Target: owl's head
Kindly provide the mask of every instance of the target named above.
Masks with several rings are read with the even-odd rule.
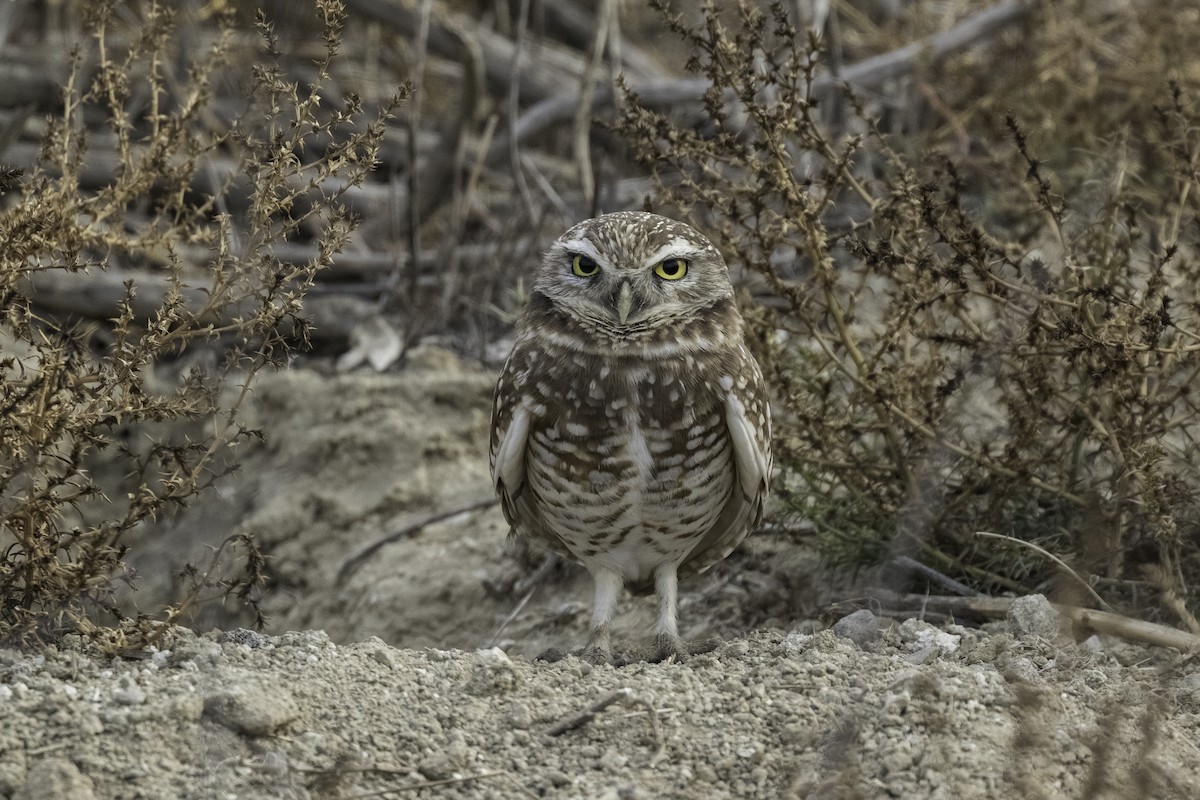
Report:
[[[701,319],[718,305],[732,307],[732,290],[727,267],[719,252],[703,234],[681,222],[646,212],[617,212],[586,220],[572,227],[553,244],[543,261],[533,292],[535,301],[545,303],[589,333],[611,341],[631,341],[650,337],[657,331]]]

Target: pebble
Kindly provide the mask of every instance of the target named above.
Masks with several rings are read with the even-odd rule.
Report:
[[[93,781],[82,774],[73,762],[64,758],[48,757],[35,762],[29,767],[24,783],[12,796],[12,800],[95,800]]]
[[[14,749],[0,754],[0,795],[8,796],[25,783],[27,769],[26,756],[24,750]]]
[[[232,630],[223,632],[217,637],[217,642],[223,644],[239,644],[247,647],[252,650],[263,649],[272,646],[271,638],[253,630],[242,628],[237,628]]]
[[[479,650],[475,652],[472,675],[468,683],[468,690],[475,694],[488,694],[513,691],[524,684],[524,676],[521,671],[500,648],[494,647],[489,649]]]
[[[848,639],[861,647],[878,639],[881,635],[879,618],[868,609],[860,609],[840,619],[832,625],[832,630],[835,635]]]
[[[1044,595],[1034,594],[1015,599],[1007,614],[1007,622],[1012,634],[1017,637],[1032,636],[1053,640],[1058,638],[1062,627],[1062,616],[1056,611]]]
[[[271,734],[299,716],[299,708],[291,692],[282,687],[261,685],[250,686],[246,685],[219,691],[206,696],[204,700],[204,713],[213,720],[237,732],[251,736],[265,736]]]
[[[422,761],[417,767],[418,772],[429,781],[439,781],[452,779],[456,774],[464,771],[470,763],[471,753],[460,733],[455,734],[445,748],[432,754]]]

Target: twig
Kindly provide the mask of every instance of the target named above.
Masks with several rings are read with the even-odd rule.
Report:
[[[288,175],[285,180],[288,189],[297,193],[296,200],[319,203],[323,197],[336,195],[347,209],[363,216],[372,216],[387,201],[391,190],[383,184],[368,183],[356,186],[335,175],[325,176],[315,183],[304,175]],[[226,202],[233,208],[242,208],[246,197],[250,196],[250,178],[236,159],[207,156],[203,169],[197,169],[189,179],[188,185],[200,195],[207,196],[214,193],[214,186],[224,187]],[[123,170],[118,151],[100,142],[90,143],[84,158],[72,180],[78,180],[79,188],[99,190],[111,184]],[[30,167],[39,163],[49,175],[61,175],[61,166],[41,162],[40,144],[16,140],[5,154],[5,162],[15,167]],[[130,153],[137,158],[144,158],[149,151],[145,146],[130,146]]]
[[[228,546],[236,542],[245,542],[250,541],[245,534],[230,534],[214,550],[207,568],[200,578],[179,603],[166,608],[165,619],[153,621],[154,630],[148,634],[142,634],[140,648],[145,649],[159,641],[167,631],[173,629],[177,621],[193,608],[199,605],[199,593],[202,588],[208,585]]]
[[[559,38],[577,50],[583,51],[592,40],[600,15],[590,13],[575,3],[543,3],[542,11],[545,15],[547,29],[555,30]],[[621,42],[616,29],[618,20],[615,16],[609,33],[610,39],[609,57],[615,72],[622,72],[643,79],[661,78],[667,74],[662,66],[637,45],[627,41]]]
[[[515,583],[511,589],[517,594],[523,594],[522,598],[514,609],[502,622],[490,638],[487,647],[493,646],[506,628],[520,613],[534,595],[544,579],[560,562],[560,557],[552,551],[548,551],[539,565],[533,573]]]
[[[1099,611],[1061,604],[1053,604],[1056,609],[1084,629],[1159,646],[1171,647],[1184,651],[1200,651],[1200,636],[1167,626],[1135,619],[1114,613]]]
[[[578,167],[580,184],[589,215],[596,212],[595,182],[591,158],[590,139],[597,74],[603,57],[615,7],[614,0],[600,0],[597,16],[595,34],[590,46],[590,51],[579,93],[574,122],[574,145],[575,159]]]
[[[1024,0],[1004,0],[963,20],[951,28],[880,55],[860,61],[845,68],[840,76],[821,75],[813,80],[813,93],[823,93],[842,83],[862,88],[874,88],[889,79],[905,76],[915,70],[920,63],[935,63],[1023,17],[1031,11],[1033,4]],[[673,106],[689,102],[700,103],[713,84],[706,77],[643,82],[630,81],[630,89],[647,106]],[[576,92],[569,90],[542,100],[529,107],[514,126],[511,135],[522,141],[553,125],[571,118],[579,102]],[[596,109],[608,108],[617,100],[611,86],[597,87],[592,103]],[[498,142],[492,158],[500,158],[511,143]],[[732,98],[732,93],[726,93],[727,100]]]
[[[453,61],[461,59],[460,40],[449,28],[455,25],[478,41],[482,53],[485,77],[492,91],[504,92],[511,83],[517,83],[521,97],[534,101],[569,91],[576,85],[583,70],[583,58],[575,51],[543,45],[536,59],[514,71],[514,55],[522,45],[489,28],[476,17],[448,12],[443,3],[430,25],[428,44],[431,53]],[[402,32],[411,33],[419,24],[419,17],[413,3],[401,3],[394,0],[343,0],[359,19],[373,20],[393,27]]]
[[[409,101],[410,107],[408,119],[408,181],[407,216],[409,243],[409,272],[407,304],[410,309],[415,306],[417,295],[418,260],[420,255],[420,235],[421,209],[419,200],[421,196],[419,139],[427,55],[432,0],[422,0],[416,42],[416,62],[413,67],[412,90]],[[405,340],[410,340],[414,332],[409,330]]]
[[[529,219],[535,219],[536,215],[530,191],[522,168],[519,148],[520,142],[513,128],[518,117],[520,88],[519,80],[521,57],[525,42],[528,19],[530,0],[520,0],[518,15],[516,37],[512,54],[511,77],[507,97],[507,120],[509,128],[508,140],[505,146],[512,171]]]
[[[414,536],[426,527],[461,514],[476,512],[498,504],[498,498],[490,498],[464,506],[437,513],[387,535],[371,544],[344,562],[337,575],[336,582],[339,586],[362,566],[364,562],[381,549],[391,543]]]
[[[1004,540],[1031,549],[1048,558],[1060,567],[1086,589],[1093,598],[1101,607],[1110,612],[1113,610],[1086,581],[1066,563],[1056,556],[1038,545],[1030,542],[1006,535],[982,531],[976,531],[974,535]]]
[[[665,754],[665,742],[657,710],[647,701],[636,696],[631,688],[623,687],[599,698],[582,711],[552,726],[546,733],[551,736],[557,736],[589,723],[602,711],[615,703],[619,703],[626,706],[638,706],[646,709],[650,717],[655,743],[655,750],[651,757],[649,765],[654,767]]]
[[[488,648],[495,646],[498,638],[512,621],[518,616],[534,595],[537,587],[528,590],[513,610],[506,617],[498,627],[490,638],[487,644]]]
[[[977,596],[978,592],[923,563],[907,556],[897,556],[890,560],[895,566],[918,574],[930,581],[956,594],[964,596]]]
[[[1185,651],[1200,650],[1200,636],[1163,625],[1135,619],[1115,613],[1093,610],[1065,604],[1053,603],[1054,608],[1083,630],[1116,636],[1128,640],[1156,646],[1170,647]],[[871,598],[882,604],[901,607],[925,607],[938,611],[959,614],[970,613],[985,617],[998,619],[1006,616],[1016,598],[932,596],[900,593],[878,589],[868,592]]]
[[[642,706],[647,712],[651,721],[652,731],[655,741],[655,750],[647,764],[651,767],[656,766],[666,754],[665,739],[662,730],[660,717],[656,709],[647,701],[638,697],[634,697],[629,700],[629,704]]]
[[[508,773],[506,770],[494,770],[494,771],[459,777],[424,782],[398,787],[351,795],[352,800],[359,800],[367,798],[383,797],[395,793],[415,791],[435,787],[459,784],[480,780]]]
[[[1189,609],[1177,590],[1178,583],[1171,573],[1160,565],[1148,565],[1143,569],[1151,581],[1161,592],[1163,603],[1169,608],[1180,618],[1193,634],[1200,634],[1200,622]]]
[[[103,271],[95,270],[86,275],[55,269],[29,273],[17,287],[18,291],[27,296],[37,308],[52,313],[74,314],[87,319],[107,320],[117,316],[125,295],[125,282],[132,282],[137,290],[130,303],[136,320],[149,320],[161,307],[172,287],[171,276],[146,270],[123,269],[111,266]],[[370,303],[350,296],[313,296],[304,300],[305,314],[313,320],[313,339],[342,342],[347,339],[356,323],[371,310]],[[237,317],[246,310],[242,306],[234,303],[216,315],[200,318],[200,323],[211,327],[201,327],[189,335],[197,339],[206,338],[233,326]],[[180,286],[185,309],[198,314],[209,300],[200,282],[182,281]]]
[[[552,726],[546,733],[551,736],[558,736],[590,722],[602,711],[611,705],[618,702],[625,704],[629,703],[633,698],[633,690],[625,686],[601,697],[580,712]]]

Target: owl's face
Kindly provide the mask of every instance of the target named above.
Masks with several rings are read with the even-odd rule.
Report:
[[[630,340],[665,326],[686,324],[733,294],[727,268],[719,252],[704,235],[687,225],[661,216],[642,212],[617,212],[579,223],[562,235],[551,247],[544,260],[534,288],[535,295],[541,294],[553,307],[587,331],[604,338]]]

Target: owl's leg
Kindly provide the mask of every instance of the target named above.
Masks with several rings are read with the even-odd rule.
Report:
[[[656,593],[658,597],[658,616],[655,628],[655,659],[661,661],[667,660],[673,657],[680,662],[688,657],[688,649],[678,634],[677,619],[678,568],[676,564],[664,564],[657,569],[655,575]]]
[[[612,664],[612,652],[610,640],[610,622],[624,583],[622,576],[613,571],[598,567],[592,572],[595,588],[592,618],[588,642],[581,656],[584,660],[597,664]]]

